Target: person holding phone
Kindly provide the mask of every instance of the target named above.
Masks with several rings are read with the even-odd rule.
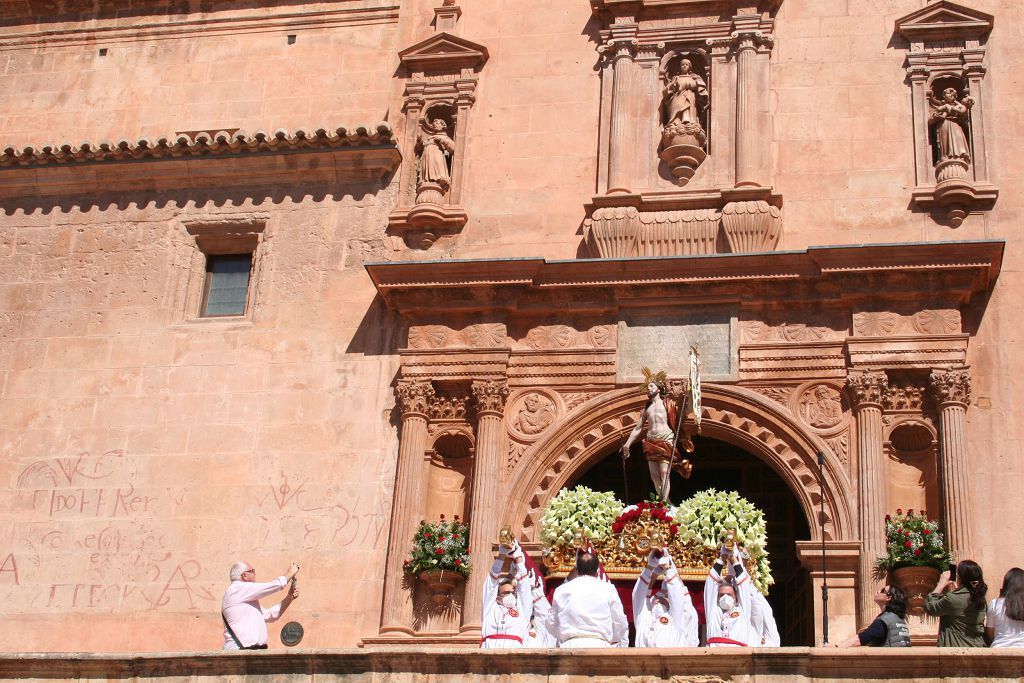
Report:
[[[943,647],[985,647],[984,630],[987,586],[984,581],[981,567],[973,560],[962,560],[949,575],[943,575],[932,594],[926,596],[925,609],[928,615],[940,617],[938,646]]]

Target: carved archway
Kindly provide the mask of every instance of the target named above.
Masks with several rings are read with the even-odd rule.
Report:
[[[798,500],[808,521],[813,540],[820,540],[818,518],[821,495],[817,473],[817,453],[825,453],[824,531],[826,540],[850,540],[856,538],[851,483],[842,464],[822,439],[805,429],[786,408],[750,390],[730,385],[703,385],[702,434],[740,447],[762,459],[780,475]],[[607,392],[581,405],[524,453],[511,481],[511,493],[504,521],[522,530],[522,541],[536,541],[539,536],[539,520],[545,505],[574,475],[590,466],[620,444],[634,424],[646,398],[635,387]]]

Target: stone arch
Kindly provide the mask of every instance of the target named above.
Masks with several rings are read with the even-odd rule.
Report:
[[[762,459],[779,474],[798,500],[808,521],[813,541],[821,539],[818,518],[821,495],[818,479],[817,453],[825,453],[824,531],[826,540],[852,540],[856,538],[852,484],[841,462],[822,439],[805,428],[789,410],[757,393],[737,386],[704,384],[702,395],[702,434],[740,447]],[[609,391],[582,404],[524,453],[510,483],[510,494],[502,521],[522,530],[523,541],[538,541],[540,516],[548,500],[569,481],[572,475],[586,468],[608,453],[609,448],[621,444],[634,425],[646,398],[634,387]]]

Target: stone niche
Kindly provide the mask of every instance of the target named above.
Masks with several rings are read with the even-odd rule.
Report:
[[[907,81],[912,91],[915,170],[916,185],[912,193],[912,204],[952,227],[958,227],[969,213],[990,210],[998,195],[998,188],[989,181],[985,112],[989,97],[984,89],[986,42],[995,22],[993,16],[943,0],[897,19],[895,32],[907,41]]]
[[[590,0],[594,13],[602,25],[599,44],[601,87],[597,193],[586,206],[585,235],[587,250],[594,257],[667,256],[774,251],[782,232],[782,198],[771,186],[769,84],[774,17],[783,0]]]
[[[398,206],[389,216],[388,233],[403,237],[409,247],[426,249],[441,237],[459,233],[469,218],[462,205],[463,174],[467,133],[480,70],[488,59],[487,48],[451,33],[463,11],[450,0],[445,0],[442,6],[435,9],[435,34],[428,38],[399,52],[402,68],[398,76],[405,80],[404,102],[405,122],[403,144],[406,161],[401,171]]]

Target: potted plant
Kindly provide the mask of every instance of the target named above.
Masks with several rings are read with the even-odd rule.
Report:
[[[437,605],[444,605],[450,601],[453,592],[459,583],[469,576],[471,569],[469,558],[469,527],[456,516],[448,522],[442,514],[437,523],[421,521],[414,535],[411,556],[405,561],[403,566],[405,571],[421,579],[427,586],[431,594],[431,601]]]
[[[923,510],[917,515],[911,508],[905,515],[902,509],[897,509],[896,514],[886,516],[886,554],[878,558],[876,565],[880,570],[889,572],[891,582],[905,590],[908,596],[908,613],[919,616],[924,613],[924,596],[935,589],[940,575],[951,560],[950,554],[946,548],[937,522],[928,518]]]

